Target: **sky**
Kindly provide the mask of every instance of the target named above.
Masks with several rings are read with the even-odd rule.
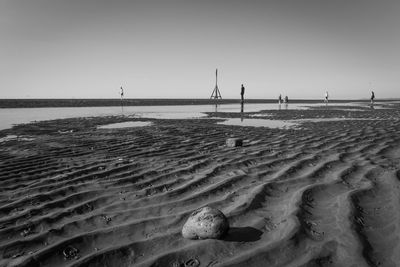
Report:
[[[331,99],[367,99],[373,89],[377,98],[400,98],[400,1],[394,0],[229,0],[0,0],[0,98],[119,98],[120,86],[124,88],[126,98],[209,98],[215,86],[215,68],[219,70],[218,85],[223,98],[239,98],[241,83],[246,87],[245,98],[277,98],[279,94],[288,95],[289,99],[322,99],[327,89]]]

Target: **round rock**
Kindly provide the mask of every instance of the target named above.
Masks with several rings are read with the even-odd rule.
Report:
[[[193,239],[219,239],[227,232],[229,228],[229,224],[227,219],[223,213],[220,210],[206,206],[194,211],[189,217],[182,229],[182,234],[184,238]]]

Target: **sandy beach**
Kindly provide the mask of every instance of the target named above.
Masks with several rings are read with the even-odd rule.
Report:
[[[222,119],[209,118],[182,120],[131,118],[120,116],[63,119],[19,125],[0,133],[0,266],[227,266],[400,266],[400,134],[400,103],[379,108],[324,106],[303,110],[273,110],[244,114],[244,121],[256,116],[276,120],[299,120],[296,127],[282,129],[278,128],[232,126],[218,124]],[[185,240],[181,234],[182,226],[193,210],[206,205],[220,209],[227,216],[231,228],[222,240]],[[115,129],[98,129],[97,126],[126,121],[152,121],[150,126]],[[243,147],[226,147],[225,140],[231,137],[243,139]],[[242,118],[240,113],[219,113],[217,117]]]

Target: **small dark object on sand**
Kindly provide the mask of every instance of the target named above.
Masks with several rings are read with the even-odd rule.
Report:
[[[19,234],[24,237],[25,237],[34,233],[34,227],[33,223],[29,223],[25,229]]]
[[[184,266],[187,267],[196,267],[200,265],[199,259],[198,261],[195,257],[194,259],[190,259],[187,261],[186,261]]]
[[[173,262],[171,266],[174,267],[196,267],[200,266],[200,261],[195,258],[194,259],[190,259],[185,262],[181,262],[181,264],[179,261]]]
[[[226,145],[229,147],[235,147],[242,146],[243,144],[243,140],[238,138],[228,138],[226,141]]]
[[[79,250],[76,248],[72,246],[69,246],[63,250],[63,253],[64,257],[66,260],[77,259],[79,258]]]
[[[112,218],[109,217],[105,215],[100,216],[103,217],[101,218],[107,222],[105,223],[108,223],[112,221]]]

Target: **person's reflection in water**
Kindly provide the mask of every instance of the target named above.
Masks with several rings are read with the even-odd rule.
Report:
[[[215,104],[215,109],[214,114],[215,112],[214,116],[217,117],[218,115],[218,104]]]
[[[242,100],[241,105],[241,122],[243,122],[244,116],[244,103]]]
[[[286,111],[288,108],[288,103],[289,99],[288,101],[288,96],[285,96],[284,101]]]

